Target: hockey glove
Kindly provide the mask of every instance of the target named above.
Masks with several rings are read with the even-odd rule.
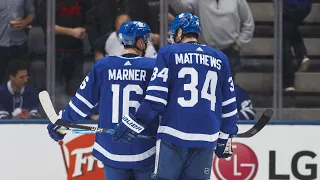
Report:
[[[231,157],[233,152],[232,147],[232,135],[227,134],[220,132],[219,139],[218,137],[217,145],[215,151],[215,153],[218,158],[227,158]]]
[[[51,138],[56,141],[62,140],[66,134],[59,132],[59,130],[66,129],[66,128],[53,124],[50,121],[47,127],[48,132]]]
[[[132,142],[138,135],[140,133],[145,129],[145,125],[138,121],[136,119],[133,115],[130,114],[128,115],[123,116],[122,120],[123,121],[118,124],[117,124],[115,128],[115,132],[112,136],[112,138],[114,142],[118,142],[119,140],[125,143],[132,143]]]

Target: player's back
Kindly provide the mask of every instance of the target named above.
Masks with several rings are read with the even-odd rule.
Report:
[[[99,85],[100,89],[99,114],[99,127],[111,129],[120,121],[123,115],[130,113],[134,114],[145,94],[155,63],[155,59],[138,57],[127,53],[125,57],[119,56],[108,56],[98,61],[94,68],[95,68],[100,79]],[[139,139],[132,144],[116,143],[112,141],[112,136],[100,133],[101,134],[97,134],[93,155],[105,164],[113,167],[124,168],[136,168],[151,165],[154,161],[155,145],[155,141],[141,140]],[[157,119],[153,123],[148,126],[144,132],[145,135],[155,135],[158,125]]]
[[[215,146],[215,142],[218,137],[222,118],[227,118],[233,116],[237,113],[234,94],[234,88],[228,63],[226,56],[222,52],[208,46],[191,43],[180,43],[166,46],[161,49],[158,54],[157,65],[158,67],[159,56],[161,57],[169,71],[166,76],[162,69],[158,70],[157,80],[150,83],[154,86],[168,86],[167,105],[163,111],[157,138],[166,139],[176,144],[187,147],[205,147],[209,148]],[[169,80],[166,85],[165,79]],[[160,77],[165,77],[162,81]]]

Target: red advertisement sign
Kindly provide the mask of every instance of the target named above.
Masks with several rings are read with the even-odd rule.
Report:
[[[92,156],[92,152],[93,146],[95,139],[95,135],[91,134],[87,134],[89,135],[82,135],[75,138],[63,145],[65,149],[63,152],[68,158],[66,158],[68,162],[67,169],[67,180],[86,180],[90,179],[99,180],[104,180],[104,174],[103,167],[104,167],[103,163],[102,163]]]

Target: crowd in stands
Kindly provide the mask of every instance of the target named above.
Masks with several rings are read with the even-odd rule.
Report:
[[[131,20],[140,20],[149,24],[153,32],[153,37],[148,46],[145,56],[156,58],[160,45],[160,0],[56,0],[56,22],[55,26],[56,40],[56,83],[65,86],[63,94],[74,95],[84,77],[83,70],[85,58],[85,47],[84,42],[88,41],[90,48],[90,57],[93,62],[109,55],[120,55],[123,49],[118,37],[117,31],[122,23]],[[33,54],[38,54],[29,48],[28,34],[31,29],[39,26],[45,35],[48,30],[47,25],[47,0],[0,0],[0,83],[0,119],[25,119],[42,118],[38,112],[40,108],[37,93],[40,89],[35,88],[27,84],[29,78],[28,71]],[[228,56],[234,78],[240,67],[240,54],[242,47],[252,40],[255,28],[254,18],[249,7],[247,0],[169,0],[168,23],[178,14],[186,11],[196,14],[200,19],[202,29],[201,38],[201,43],[211,46],[220,50]],[[293,58],[298,58],[300,65],[299,71],[306,71],[310,62],[304,43],[298,28],[311,10],[311,0],[284,0],[283,29],[283,52],[284,74],[283,81],[285,91],[294,91],[294,69],[292,65]],[[238,105],[239,119],[254,119],[255,113],[250,99],[243,88],[236,85],[236,90]],[[96,115],[91,119],[99,119]],[[290,49],[294,48],[294,55]]]

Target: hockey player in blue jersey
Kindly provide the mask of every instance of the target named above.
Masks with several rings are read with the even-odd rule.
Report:
[[[65,109],[59,115],[60,119],[67,122],[76,123],[80,120],[91,114],[93,108],[99,101],[99,117],[98,126],[103,128],[112,129],[121,119],[124,114],[134,113],[139,106],[145,95],[148,83],[151,77],[155,63],[155,59],[141,57],[145,52],[150,33],[150,28],[146,23],[137,21],[123,23],[119,31],[119,37],[121,41],[125,46],[125,50],[122,56],[108,56],[96,62],[75,95]],[[130,144],[118,143],[113,141],[111,136],[107,134],[98,133],[93,147],[93,156],[104,163],[105,177],[108,180],[149,180],[153,171],[155,158],[156,142],[147,140],[138,140]],[[50,123],[47,128],[51,138],[57,141],[62,139],[64,135],[58,132],[59,127]],[[148,128],[142,134],[155,136],[159,124],[157,117],[153,117],[153,123],[148,124]],[[127,139],[128,143],[132,140]]]
[[[213,155],[214,153],[220,158],[226,158],[232,156],[231,140],[232,136],[236,134],[238,130],[236,125],[237,115],[236,101],[232,77],[227,57],[220,51],[205,45],[198,44],[198,38],[200,34],[200,23],[198,17],[188,13],[182,13],[173,20],[169,27],[169,37],[172,44],[163,47],[159,50],[155,68],[145,97],[137,111],[134,115],[127,115],[123,117],[124,120],[118,124],[117,133],[113,135],[115,139],[126,140],[136,136],[140,133],[139,126],[145,127],[160,113],[162,117],[160,121],[160,125],[157,132],[157,146],[155,169],[156,178],[160,180],[205,180],[210,179]]]

